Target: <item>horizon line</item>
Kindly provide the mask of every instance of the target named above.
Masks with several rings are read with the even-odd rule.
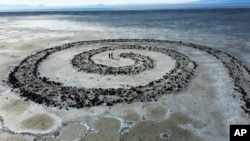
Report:
[[[209,3],[203,4],[205,3],[181,4],[129,4],[123,5],[125,4],[119,5],[102,5],[74,6],[40,6],[42,5],[34,6],[27,6],[23,5],[9,6],[1,6],[0,13],[5,12],[37,12],[60,11],[125,11],[130,10],[128,11],[134,10],[132,11],[151,10],[163,10],[192,9],[238,9],[240,8],[245,9],[249,9],[250,7],[250,2],[248,3],[220,3]]]
[[[97,4],[81,5],[47,5],[41,4],[35,5],[19,4],[13,5],[9,4],[5,5],[7,4],[0,4],[0,6],[19,6],[36,7],[78,7],[95,6],[126,6],[133,5],[138,6],[142,5],[140,6],[146,5],[144,6],[149,5],[203,5],[224,4],[226,5],[231,4],[250,4],[250,2],[192,2],[190,3],[156,3],[144,4],[136,3],[120,4]]]

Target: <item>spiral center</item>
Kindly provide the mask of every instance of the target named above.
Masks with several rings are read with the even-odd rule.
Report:
[[[83,71],[89,73],[97,73],[103,75],[131,75],[138,74],[144,71],[152,69],[154,66],[154,62],[149,56],[141,55],[143,54],[134,53],[130,51],[129,53],[119,53],[119,58],[116,56],[115,58],[113,52],[116,52],[118,48],[119,49],[122,50],[131,48],[131,46],[122,46],[118,47],[105,47],[88,51],[75,55],[71,62],[73,66],[74,67],[78,69],[78,71]],[[106,52],[107,51],[113,51],[110,53],[108,53],[108,57],[110,61],[106,61],[111,63],[108,64],[111,64],[115,62],[115,64],[119,63],[119,59],[122,58],[129,58],[132,60],[134,60],[134,64],[130,65],[127,65],[126,61],[120,62],[124,64],[125,65],[119,66],[121,65],[111,66],[110,66],[102,64],[97,64],[97,63],[93,61],[92,57],[97,55],[102,52]],[[142,47],[137,47],[136,50],[146,50]],[[117,61],[112,61],[115,60]]]
[[[169,72],[175,68],[176,61],[169,56],[160,52],[144,50],[134,49],[121,49],[109,50],[97,53],[93,53],[99,49],[80,51],[75,52],[75,48],[72,48],[51,54],[47,59],[42,62],[39,67],[39,71],[42,77],[51,78],[49,79],[54,81],[62,83],[66,86],[72,86],[90,88],[125,88],[137,86],[143,86],[155,80],[162,78],[165,74]],[[148,62],[148,58],[153,61],[154,66],[151,68],[147,67],[147,65],[143,66],[143,61]],[[112,52],[114,59],[109,59],[108,54]],[[72,61],[75,59],[79,66],[72,65]],[[82,59],[89,57],[85,56],[89,53],[94,54],[88,59]],[[104,75],[104,71],[111,71],[109,72]],[[80,70],[84,67],[88,68],[85,70]],[[136,68],[140,72],[135,72]],[[91,64],[87,62],[91,60]],[[115,65],[116,63],[121,65]]]
[[[118,50],[114,51],[116,52],[110,51],[108,51],[97,54],[91,57],[93,58],[91,58],[94,62],[94,63],[108,66],[113,67],[122,67],[132,65],[136,64],[135,63],[135,61],[133,59],[129,58],[125,58],[120,56],[122,53]],[[109,56],[112,52],[113,54],[113,59],[111,58],[109,58]]]

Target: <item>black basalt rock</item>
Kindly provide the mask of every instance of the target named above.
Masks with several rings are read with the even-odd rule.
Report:
[[[154,95],[158,94],[160,95],[164,94],[165,86],[167,82],[172,82],[168,84],[170,88],[167,88],[168,92],[174,91],[174,89],[169,89],[175,86],[184,86],[183,80],[178,78],[174,79],[176,69],[167,73],[161,78],[153,81],[145,85],[141,85],[134,87],[113,89],[93,88],[81,88],[65,86],[61,83],[49,80],[49,78],[41,77],[38,68],[41,62],[55,52],[75,47],[81,45],[100,43],[121,42],[145,42],[164,43],[173,44],[178,42],[163,40],[141,39],[113,39],[111,40],[104,40],[82,41],[74,43],[71,43],[53,48],[43,50],[29,56],[21,62],[19,66],[15,67],[9,75],[8,82],[13,89],[18,89],[20,95],[35,102],[49,106],[66,107],[77,107],[75,108],[89,107],[103,104],[105,102],[107,106],[111,106],[117,103],[130,103],[134,101],[152,101]],[[121,67],[113,67],[97,64],[92,60],[92,57],[97,54],[106,51],[113,51],[117,49],[131,49],[153,51],[161,53],[169,56],[176,61],[177,65],[176,68],[179,68],[185,72],[187,76],[194,76],[189,73],[193,73],[196,68],[191,68],[191,71],[184,71],[188,63],[192,63],[196,67],[198,66],[186,56],[173,50],[148,46],[131,45],[111,46],[104,47],[97,49],[86,51],[75,56],[71,61],[72,67],[79,69],[79,74],[83,71],[89,73],[97,73],[103,75],[135,75],[147,70],[153,69],[155,65],[153,60],[148,56],[132,53],[127,53],[121,54],[121,57],[129,58],[135,61],[137,65],[133,65]],[[105,96],[103,95],[111,97],[105,101],[98,97]],[[143,95],[145,91],[153,96]],[[93,95],[93,98],[89,99],[89,95]],[[137,93],[132,96],[131,93]],[[157,85],[157,89],[153,86]],[[178,74],[181,76],[184,74]]]

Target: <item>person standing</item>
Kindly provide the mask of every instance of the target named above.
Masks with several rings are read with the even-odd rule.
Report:
[[[113,53],[111,53],[111,59],[113,59]]]

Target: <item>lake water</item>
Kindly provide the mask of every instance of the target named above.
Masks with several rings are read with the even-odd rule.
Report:
[[[69,41],[116,38],[148,38],[173,40],[196,43],[213,47],[219,48],[232,53],[237,57],[250,66],[249,58],[250,46],[250,9],[189,9],[179,10],[175,9],[171,10],[166,10],[126,11],[82,11],[46,12],[4,12],[0,13],[0,43],[3,45],[9,45],[9,43],[28,42],[32,40],[42,40],[60,38]]]

